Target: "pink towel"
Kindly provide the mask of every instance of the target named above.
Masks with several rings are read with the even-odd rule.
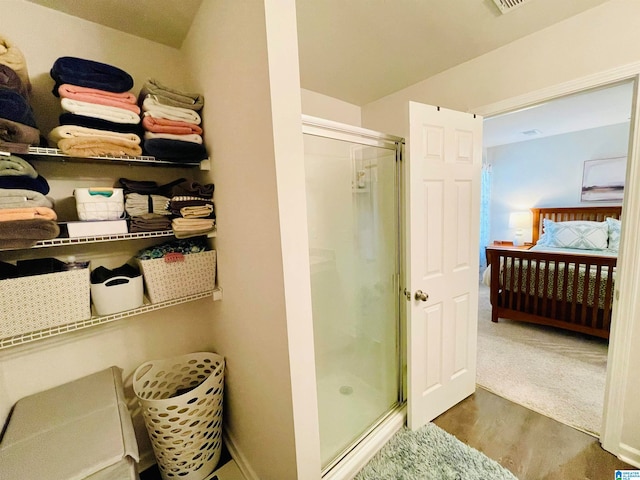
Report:
[[[75,100],[102,105],[117,107],[129,110],[139,115],[141,110],[137,103],[137,99],[132,93],[128,92],[118,93],[105,91],[97,89],[68,84],[61,84],[58,91],[61,98],[67,98]]]
[[[142,121],[143,128],[147,131],[155,133],[164,133],[181,135],[184,134],[195,134],[202,135],[203,131],[201,127],[191,123],[161,118],[152,117],[148,115],[144,115]]]

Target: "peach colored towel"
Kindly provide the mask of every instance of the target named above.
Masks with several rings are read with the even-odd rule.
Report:
[[[53,209],[46,207],[26,207],[22,208],[0,209],[0,221],[27,220],[35,219],[50,220],[55,221],[57,218],[57,214]]]
[[[63,84],[59,86],[58,92],[61,98],[65,98],[102,105],[123,108],[131,111],[139,115],[141,111],[137,103],[137,99],[131,92],[118,93],[105,91],[97,89],[68,84]]]
[[[139,156],[143,153],[140,145],[130,141],[115,139],[112,137],[97,137],[86,137],[64,138],[58,142],[58,148],[68,155],[76,157],[109,156]]]
[[[48,136],[49,141],[56,146],[64,138],[96,138],[105,139],[110,138],[118,141],[122,140],[135,143],[136,144],[140,144],[141,140],[138,135],[131,133],[122,133],[89,128],[75,125],[61,125],[51,130]]]
[[[162,118],[158,118],[150,116],[145,112],[142,121],[142,125],[145,130],[150,132],[157,133],[177,134],[178,135],[195,134],[202,135],[203,131],[201,127],[196,124]]]

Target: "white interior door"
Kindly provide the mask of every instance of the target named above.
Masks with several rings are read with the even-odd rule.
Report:
[[[410,102],[409,106],[408,171],[407,298],[408,367],[407,374],[408,400],[408,426],[412,429],[419,428],[474,392],[476,384],[477,317],[479,259],[477,247],[479,240],[480,190],[482,118],[466,113]]]

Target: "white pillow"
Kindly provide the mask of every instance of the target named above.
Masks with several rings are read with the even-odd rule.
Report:
[[[556,222],[545,219],[543,224],[544,226],[544,245],[556,247],[581,249],[590,250],[603,250],[607,249],[609,234],[609,227],[607,221],[600,222],[588,221],[578,221]]]
[[[620,237],[621,221],[607,216],[606,221],[608,225],[608,250],[615,251],[617,252],[619,249]]]

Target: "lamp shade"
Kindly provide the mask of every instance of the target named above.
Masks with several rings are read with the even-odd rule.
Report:
[[[509,217],[509,228],[522,229],[531,228],[531,213],[524,211],[522,212],[512,212]]]

